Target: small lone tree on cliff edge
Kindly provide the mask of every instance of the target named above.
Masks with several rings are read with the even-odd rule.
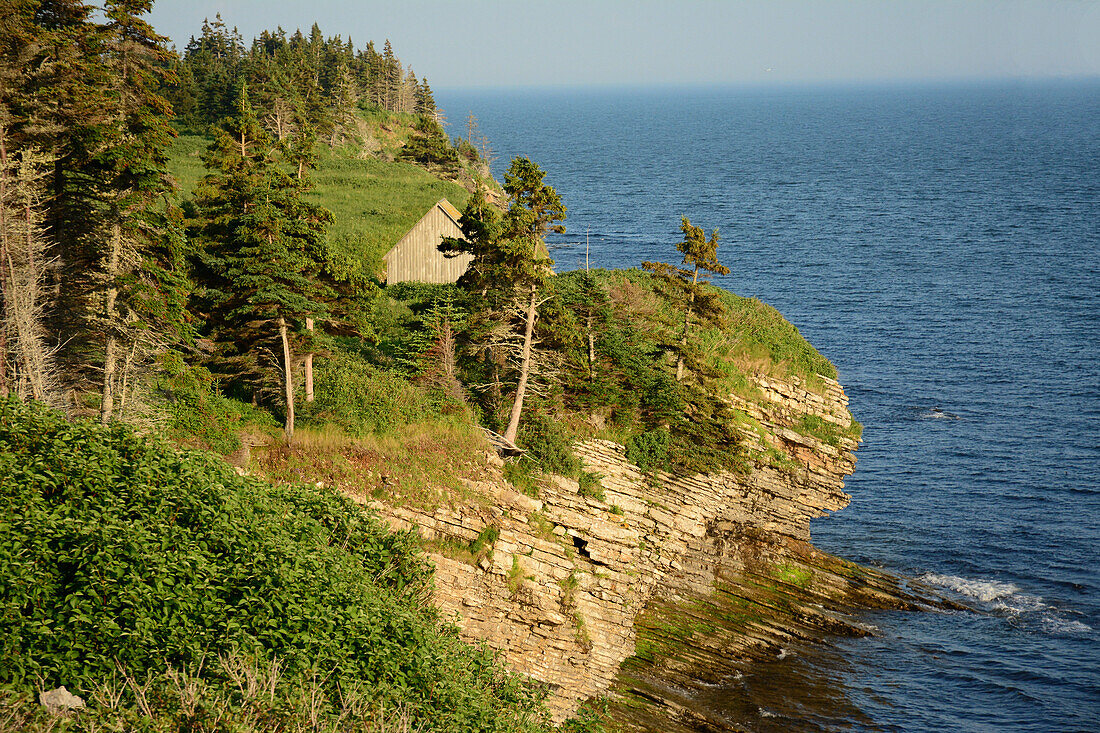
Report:
[[[676,247],[684,256],[680,267],[660,262],[643,262],[642,267],[656,275],[682,297],[684,306],[684,320],[679,345],[675,350],[677,354],[676,381],[682,381],[689,336],[693,321],[712,321],[721,316],[722,309],[717,297],[702,287],[713,274],[728,275],[729,269],[717,261],[718,229],[714,230],[708,240],[703,228],[692,225],[688,217],[683,215],[681,229],[685,238]]]

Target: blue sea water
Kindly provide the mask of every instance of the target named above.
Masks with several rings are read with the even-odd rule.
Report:
[[[830,694],[814,694],[812,684],[779,689],[768,669],[719,695],[769,694],[744,724],[755,730],[1100,731],[1100,81],[863,88],[479,91],[436,94],[457,135],[471,111],[495,149],[497,177],[516,154],[541,163],[569,209],[569,232],[554,241],[559,270],[582,264],[587,233],[594,266],[632,267],[647,259],[673,259],[681,214],[721,234],[721,258],[732,270],[719,284],[774,305],[837,366],[856,417],[866,426],[856,471],[847,484],[852,506],[812,525],[815,544],[831,552],[925,581],[976,608],[975,612],[874,613],[862,620],[878,629],[874,636],[803,648],[774,663],[830,683]]]

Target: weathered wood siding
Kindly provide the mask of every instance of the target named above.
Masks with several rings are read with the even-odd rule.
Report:
[[[443,237],[462,238],[462,233],[452,217],[443,209],[445,202],[439,202],[384,256],[387,284],[409,281],[431,283],[454,283],[464,273],[473,259],[472,255],[465,254],[454,257],[445,257],[437,248]]]

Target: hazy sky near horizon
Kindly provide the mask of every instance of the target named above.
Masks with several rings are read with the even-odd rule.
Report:
[[[505,86],[693,84],[767,84],[1030,78],[1100,76],[1100,0],[619,0],[156,0],[151,18],[155,27],[182,48],[190,36],[199,34],[203,19],[220,12],[227,25],[238,27],[247,42],[264,29],[308,30],[316,21],[326,36],[338,34],[362,47],[370,39],[379,47],[388,37],[399,57],[438,89]]]

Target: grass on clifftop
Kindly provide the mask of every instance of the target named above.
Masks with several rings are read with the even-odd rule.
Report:
[[[727,374],[731,379],[731,386],[739,385],[745,372],[773,374],[780,377],[798,376],[813,385],[818,374],[835,380],[837,373],[835,366],[815,349],[779,311],[757,299],[742,297],[713,286],[708,286],[720,294],[725,313],[722,324],[717,327],[700,329],[698,337],[709,367]],[[676,338],[682,323],[682,315],[672,310],[668,301],[658,293],[656,280],[648,273],[637,269],[612,271],[595,271],[618,307],[643,321],[652,332],[667,341]]]

